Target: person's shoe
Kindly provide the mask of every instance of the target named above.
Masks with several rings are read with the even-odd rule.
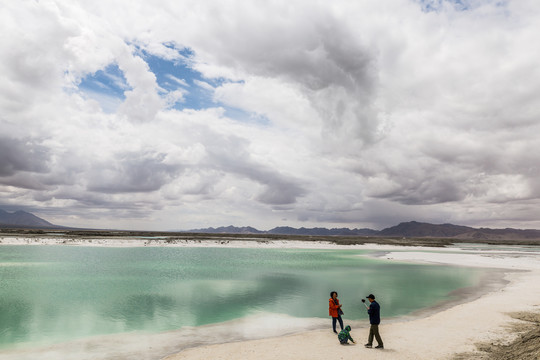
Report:
[[[372,348],[372,344],[365,344],[364,346],[367,348]]]
[[[374,348],[379,349],[384,349],[384,346],[382,345],[378,345]]]
[[[338,332],[336,331],[332,331],[336,334],[338,334]]]

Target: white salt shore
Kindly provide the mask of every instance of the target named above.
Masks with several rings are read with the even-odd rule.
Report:
[[[260,339],[237,342],[235,334],[219,333],[225,331],[218,326],[209,326],[199,330],[205,339],[216,336],[223,339],[221,344],[207,345],[203,342],[192,341],[191,347],[175,354],[179,341],[188,341],[199,336],[188,329],[156,335],[132,334],[128,342],[125,337],[115,335],[99,337],[92,341],[77,342],[26,351],[0,352],[0,359],[53,359],[62,353],[64,359],[164,359],[169,360],[192,359],[240,359],[244,360],[296,359],[316,360],[365,358],[374,359],[451,359],[458,353],[477,351],[475,344],[483,342],[502,343],[513,340],[517,335],[508,330],[508,325],[517,322],[508,313],[523,311],[540,312],[540,252],[517,248],[509,249],[476,249],[409,247],[371,244],[344,246],[330,243],[274,241],[263,242],[251,241],[180,241],[173,243],[157,239],[148,240],[134,239],[79,239],[0,237],[0,245],[52,245],[63,244],[89,246],[206,246],[332,249],[367,249],[380,251],[381,257],[390,261],[424,262],[462,266],[472,266],[496,269],[507,282],[505,286],[487,290],[470,300],[422,317],[385,320],[383,307],[380,331],[386,346],[384,350],[363,348],[369,334],[367,324],[354,324],[351,335],[358,343],[342,347],[330,328],[330,318],[321,320],[319,324],[297,322],[289,332],[294,334],[277,337],[270,330],[268,338],[263,338],[266,330],[255,327],[249,330]],[[311,330],[326,322],[328,330]],[[99,356],[101,346],[108,355]],[[72,350],[68,357],[65,351],[67,347]],[[280,322],[288,320],[279,318]]]

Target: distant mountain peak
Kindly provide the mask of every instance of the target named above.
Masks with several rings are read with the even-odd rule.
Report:
[[[61,226],[57,226],[49,222],[30,213],[20,210],[10,213],[6,211],[0,209],[0,227],[7,228],[7,227],[28,228],[61,228]]]
[[[453,237],[474,230],[474,229],[470,227],[448,224],[433,224],[414,221],[410,221],[408,222],[403,222],[395,226],[384,229],[379,232],[379,235],[386,236],[420,237]]]

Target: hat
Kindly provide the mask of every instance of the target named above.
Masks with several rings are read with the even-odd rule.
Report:
[[[375,296],[373,294],[369,294],[366,298],[371,299],[375,299]]]

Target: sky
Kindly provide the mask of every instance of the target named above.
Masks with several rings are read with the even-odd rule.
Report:
[[[275,0],[270,1],[188,0],[9,0],[0,2],[0,209],[7,211],[25,210],[61,226],[139,230],[185,230],[232,225],[268,230],[278,226],[382,229],[408,220],[497,228],[540,228],[540,2],[536,0],[363,0],[359,1]]]

